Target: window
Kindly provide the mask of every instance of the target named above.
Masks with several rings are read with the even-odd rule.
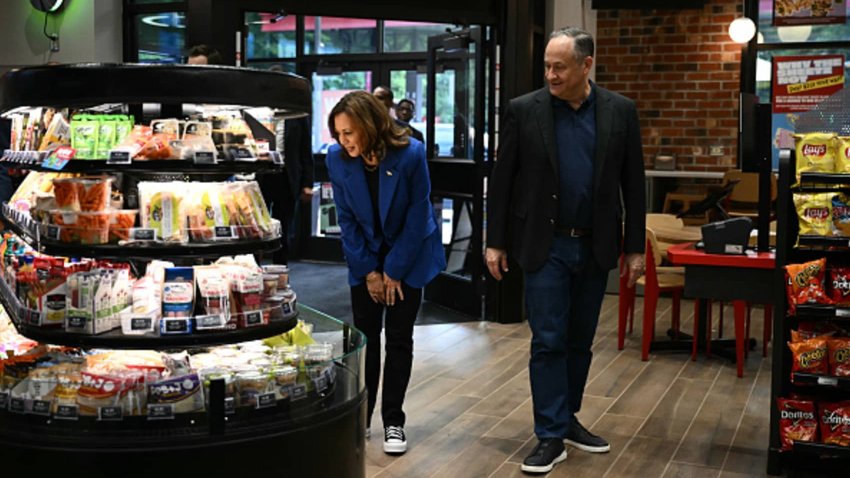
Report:
[[[135,15],[135,29],[137,37],[137,58],[139,63],[183,63],[185,44],[185,15],[181,12],[162,12],[160,13],[149,13]]]
[[[812,25],[774,26],[774,20],[773,1],[759,1],[759,16],[758,21],[759,43],[769,44],[780,43],[825,42],[850,41],[850,25],[845,22],[840,24]]]
[[[314,73],[312,77],[313,93],[313,107],[312,112],[313,132],[312,139],[314,153],[326,153],[329,146],[334,143],[327,126],[327,119],[332,109],[343,96],[351,91],[358,90],[364,90],[369,91],[373,88],[371,71],[351,71],[338,74],[320,74]]]
[[[400,21],[388,20],[384,22],[384,52],[422,52],[427,51],[427,43],[428,37],[444,33],[449,29],[455,28],[452,24],[430,23]]]
[[[297,53],[296,40],[296,25],[297,17],[293,15],[282,17],[276,14],[249,12],[244,15],[247,27],[246,56],[247,60],[262,59],[295,58]]]
[[[305,38],[304,53],[309,54],[377,53],[377,20],[330,17],[304,16]]]

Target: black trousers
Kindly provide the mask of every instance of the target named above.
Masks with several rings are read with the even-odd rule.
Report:
[[[371,424],[371,420],[376,404],[380,378],[381,350],[381,333],[385,321],[386,349],[383,378],[382,408],[381,413],[384,426],[404,426],[405,422],[403,404],[412,369],[413,353],[413,328],[422,297],[422,288],[410,288],[407,284],[401,283],[405,299],[390,307],[371,301],[365,282],[351,288],[351,300],[355,327],[362,331],[367,337],[365,372],[368,400],[367,424]]]

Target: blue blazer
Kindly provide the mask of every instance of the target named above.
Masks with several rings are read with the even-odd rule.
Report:
[[[382,268],[388,276],[415,288],[422,288],[446,266],[445,254],[430,197],[430,180],[423,143],[411,138],[409,146],[396,150],[390,150],[379,166],[379,209],[383,238],[376,237],[372,203],[361,159],[346,159],[339,144],[331,146],[327,154],[326,163],[332,185],[338,220],[341,230],[343,251],[349,268],[349,285],[354,286],[361,284],[368,273],[378,268],[378,252],[383,240],[390,247]]]

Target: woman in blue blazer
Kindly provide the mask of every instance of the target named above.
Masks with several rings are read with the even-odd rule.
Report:
[[[333,188],[344,253],[348,265],[354,323],[367,337],[366,360],[366,382],[368,394],[367,431],[375,406],[380,374],[382,321],[386,312],[386,357],[383,376],[382,415],[384,430],[384,452],[389,453],[404,453],[407,448],[403,403],[411,372],[413,355],[413,327],[422,297],[422,288],[446,266],[438,225],[430,200],[430,183],[424,147],[395,124],[384,105],[367,92],[357,91],[345,95],[329,114],[328,123],[331,134],[337,142],[328,151],[326,162]]]

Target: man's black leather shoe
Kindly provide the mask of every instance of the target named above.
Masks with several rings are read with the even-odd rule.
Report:
[[[594,453],[605,453],[610,451],[610,446],[608,442],[602,438],[590,432],[581,425],[577,419],[573,419],[564,442],[583,451]]]
[[[555,464],[565,460],[567,457],[567,452],[561,439],[554,438],[540,440],[530,455],[526,457],[521,467],[521,471],[529,473],[547,473],[553,469]]]

